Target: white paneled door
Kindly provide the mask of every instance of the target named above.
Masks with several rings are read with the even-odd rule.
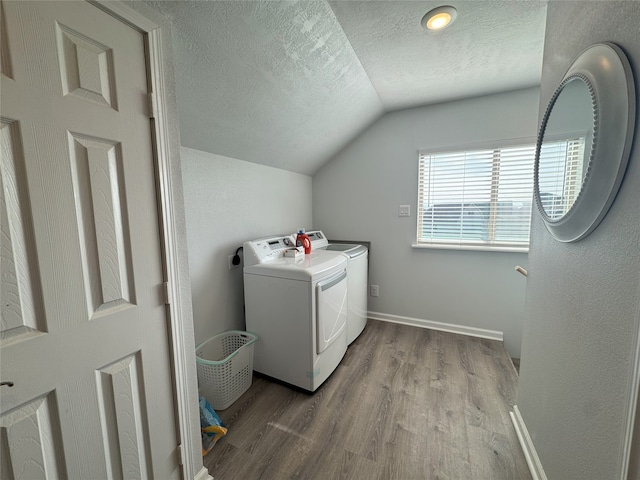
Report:
[[[0,380],[15,384],[0,387],[0,479],[180,479],[167,320],[164,301],[162,255],[158,218],[143,35],[87,2],[27,1],[3,1],[0,31],[1,66],[0,129],[0,207],[1,299]]]

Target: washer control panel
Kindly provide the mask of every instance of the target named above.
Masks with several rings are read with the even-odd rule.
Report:
[[[277,236],[275,237],[268,237],[256,240],[245,242],[243,250],[244,256],[244,264],[247,266],[268,262],[276,258],[283,257],[286,250],[295,247],[295,242],[292,236]]]
[[[324,235],[322,231],[308,231],[307,234],[311,240],[312,246],[312,250],[324,247],[328,245],[328,241]]]

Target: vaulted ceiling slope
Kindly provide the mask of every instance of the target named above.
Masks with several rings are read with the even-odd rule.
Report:
[[[540,82],[546,6],[543,0],[474,0],[445,2],[459,10],[455,23],[441,33],[426,32],[419,23],[426,12],[443,4],[435,1],[273,0],[184,1],[147,1],[172,22],[181,141],[184,146],[304,174],[311,175],[359,133],[387,111],[536,86]]]

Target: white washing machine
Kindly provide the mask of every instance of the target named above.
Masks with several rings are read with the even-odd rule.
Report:
[[[312,252],[341,253],[348,258],[347,274],[348,278],[348,304],[347,337],[348,344],[352,343],[363,331],[367,322],[367,316],[368,250],[364,245],[356,244],[329,243],[323,232],[318,230],[306,232],[312,242]]]
[[[310,253],[299,259],[285,257],[285,251],[293,247],[293,236],[280,236],[264,238],[244,243],[244,287],[246,324],[247,330],[260,336],[254,347],[254,370],[258,372],[309,391],[315,391],[337,367],[347,350],[347,259],[343,256]]]

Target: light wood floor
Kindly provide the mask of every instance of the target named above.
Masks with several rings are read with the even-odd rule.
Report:
[[[251,388],[229,408],[218,413],[230,429],[203,461],[216,480],[292,479],[399,480],[527,480],[531,478],[509,417],[509,411],[515,399],[517,374],[503,345],[498,342],[370,320],[364,332],[350,347],[341,364],[323,386],[312,395],[255,375]]]

